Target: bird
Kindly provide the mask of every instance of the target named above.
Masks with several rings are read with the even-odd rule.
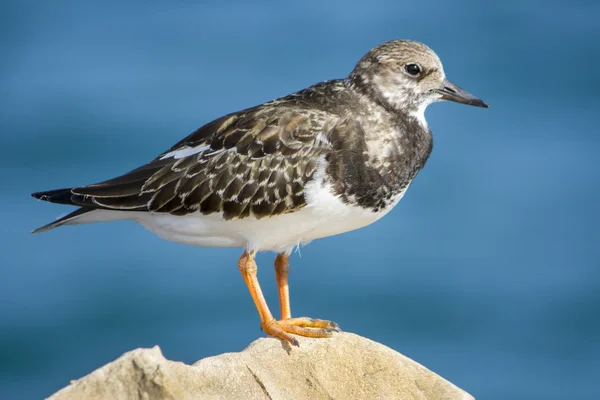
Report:
[[[60,226],[120,220],[133,220],[164,239],[195,246],[242,248],[238,267],[258,312],[263,332],[298,347],[297,337],[328,338],[341,329],[334,321],[305,317],[292,317],[288,281],[290,255],[295,248],[315,240],[365,227],[385,216],[401,199],[417,174],[424,166],[432,150],[432,136],[424,115],[427,105],[445,100],[487,108],[487,103],[448,81],[439,56],[425,44],[409,40],[391,40],[374,47],[359,60],[346,78],[322,81],[292,94],[223,116],[204,125],[147,163],[118,177],[94,184],[33,193],[32,197],[49,202],[79,206],[75,211],[32,232],[43,232]],[[279,298],[279,320],[271,313],[258,281],[255,255],[262,251],[276,252],[274,266]]]

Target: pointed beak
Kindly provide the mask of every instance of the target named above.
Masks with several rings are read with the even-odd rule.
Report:
[[[445,79],[443,83],[441,88],[434,90],[442,95],[442,99],[449,100],[464,104],[481,107],[488,108],[488,106],[485,102],[466,91],[457,86],[446,79]]]

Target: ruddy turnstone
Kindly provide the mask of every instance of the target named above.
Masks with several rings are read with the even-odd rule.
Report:
[[[381,44],[367,53],[345,79],[325,81],[284,97],[219,118],[203,126],[148,163],[119,177],[91,185],[33,193],[33,197],[50,202],[80,206],[74,212],[34,231],[43,232],[59,226],[118,220],[133,220],[165,239],[196,246],[239,247],[244,249],[238,266],[258,311],[262,328],[266,333],[298,346],[293,334],[310,337],[328,337],[339,328],[334,322],[317,319],[291,317],[288,284],[288,262],[291,251],[297,245],[360,228],[377,221],[397,204],[418,172],[424,165],[432,149],[432,137],[424,116],[425,107],[434,102],[448,100],[485,108],[487,104],[448,81],[439,57],[426,45],[409,40],[395,40]],[[276,251],[275,272],[279,293],[280,319],[276,320],[271,313],[259,285],[254,257],[257,251]]]

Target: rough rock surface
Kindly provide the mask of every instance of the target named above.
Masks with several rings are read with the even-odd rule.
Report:
[[[300,348],[292,348],[275,338],[260,338],[240,353],[228,353],[203,359],[190,366],[182,363],[166,360],[157,346],[151,349],[136,349],[78,380],[51,396],[50,400],[83,399],[241,399],[245,400],[262,399],[426,399],[463,400],[474,399],[470,395],[419,364],[383,345],[350,333],[338,333],[330,339],[316,339],[300,338]]]

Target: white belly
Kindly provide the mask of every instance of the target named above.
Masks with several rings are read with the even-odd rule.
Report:
[[[226,221],[222,219],[220,214],[203,215],[195,214],[184,216],[171,216],[167,214],[145,214],[135,219],[149,230],[168,240],[192,245],[216,247],[241,247],[257,251],[267,250],[276,251],[288,251],[298,244],[310,242],[315,239],[338,234],[363,227],[377,220],[381,215],[359,211],[352,211],[341,214],[327,214],[318,211],[314,208],[305,208],[297,212],[274,217],[259,219],[250,218]]]
[[[200,214],[190,214],[183,216],[173,216],[168,214],[141,212],[126,212],[130,217],[161,237],[168,240],[191,245],[215,247],[243,247],[249,250],[261,251],[265,250],[281,252],[290,250],[295,246],[320,238],[334,235],[364,227],[383,217],[402,197],[404,192],[400,193],[392,204],[386,209],[376,213],[359,207],[342,203],[337,196],[332,195],[329,187],[325,187],[316,182],[305,188],[307,205],[299,211],[261,219],[249,218],[234,220],[224,220],[221,214],[204,215]]]
[[[214,247],[241,247],[259,252],[264,250],[282,252],[289,251],[298,245],[320,238],[334,235],[364,227],[376,221],[389,212],[402,197],[408,186],[394,200],[388,208],[375,213],[357,206],[344,204],[338,197],[332,194],[330,186],[324,184],[320,177],[305,186],[306,206],[298,211],[281,215],[259,219],[250,217],[236,220],[224,220],[220,214],[203,215],[199,213],[182,216],[175,216],[163,213],[97,210],[83,215],[68,223],[74,224],[125,219],[134,220],[164,239],[190,245]]]

